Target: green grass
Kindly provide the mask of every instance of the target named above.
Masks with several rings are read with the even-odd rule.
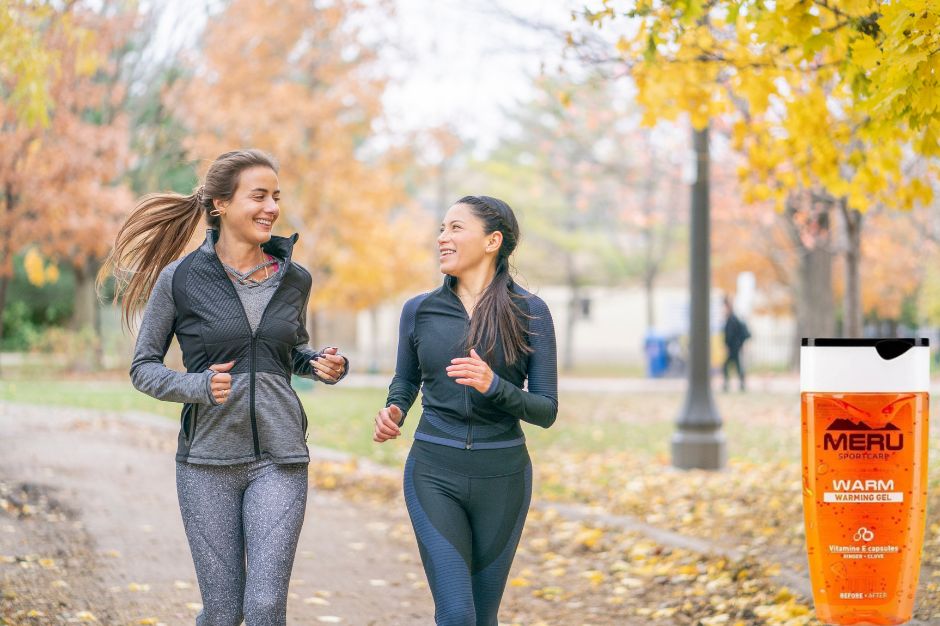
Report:
[[[50,380],[20,379],[18,380],[0,380],[0,399],[15,402],[106,410],[126,411],[130,410],[148,412],[168,417],[179,418],[181,405],[158,401],[135,390],[129,382],[123,382],[107,380],[68,380],[64,381]]]
[[[600,453],[607,451],[630,452],[643,456],[668,458],[671,438],[684,398],[683,393],[563,393],[560,400],[560,413],[554,426],[546,430],[526,423],[524,427],[532,453],[548,461],[553,451]],[[391,465],[400,465],[406,456],[420,413],[420,399],[412,408],[399,439],[379,445],[371,441],[375,412],[384,405],[386,390],[304,385],[302,380],[298,392],[308,414],[310,443],[343,451]],[[800,399],[794,394],[715,394],[715,404],[724,422],[729,457],[757,461],[798,460],[800,452]],[[125,380],[0,380],[0,399],[17,402],[121,411],[126,410],[151,412],[177,421],[181,405],[157,401],[137,391]],[[931,408],[935,415],[938,408],[935,398]]]

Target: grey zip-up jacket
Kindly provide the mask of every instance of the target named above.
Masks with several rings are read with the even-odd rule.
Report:
[[[163,269],[156,282],[143,316],[130,373],[135,388],[160,400],[183,403],[176,459],[190,463],[221,465],[240,463],[267,458],[277,463],[294,463],[310,461],[306,441],[307,419],[302,404],[290,384],[291,374],[320,381],[309,361],[321,355],[308,346],[309,337],[304,324],[312,279],[306,270],[291,260],[292,248],[298,237],[272,237],[261,249],[285,262],[278,272],[280,280],[254,332],[232,282],[214,251],[219,232],[210,228],[203,246]],[[213,373],[208,366],[234,361],[231,391],[225,403],[217,404],[212,397],[210,384]],[[181,347],[186,373],[167,368],[163,361],[175,333]]]

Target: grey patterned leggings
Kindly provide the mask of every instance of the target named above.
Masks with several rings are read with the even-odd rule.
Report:
[[[306,463],[278,465],[266,460],[218,467],[177,462],[177,490],[182,517],[193,558],[204,609],[196,617],[196,626],[238,626],[244,618],[246,626],[285,626],[288,585],[305,510],[308,478]]]

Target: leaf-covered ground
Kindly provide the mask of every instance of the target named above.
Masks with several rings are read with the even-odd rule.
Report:
[[[798,396],[788,393],[717,394],[716,401],[725,423],[730,461],[721,472],[679,471],[669,465],[669,438],[682,401],[681,394],[563,393],[558,423],[548,431],[526,428],[537,481],[534,502],[506,592],[501,617],[504,623],[524,626],[583,624],[742,625],[817,624],[808,591],[802,525]],[[314,440],[327,441],[359,457],[311,465],[314,489],[357,503],[381,519],[395,512],[391,536],[414,548],[401,497],[400,467],[408,449],[408,438],[379,447],[362,446],[360,439],[371,429],[368,408],[382,402],[382,390],[335,390],[306,399]],[[937,438],[933,437],[927,529],[915,617],[923,624],[940,623],[940,477]],[[407,585],[426,594],[420,575]],[[43,570],[38,560],[25,569]],[[413,429],[417,410],[406,425]],[[17,505],[6,497],[8,508]]]
[[[681,396],[645,398],[592,393],[572,397],[554,432],[528,432],[536,474],[536,503],[530,513],[506,597],[504,616],[519,624],[668,624],[797,625],[817,624],[810,596],[803,535],[798,399],[784,394],[720,394],[717,399],[726,423],[730,461],[724,470],[717,472],[675,470],[668,457],[668,441]],[[915,615],[923,623],[940,623],[940,524],[932,521],[940,507],[940,469],[933,463],[921,578]],[[373,498],[393,498],[400,482],[392,475],[381,490],[372,482]],[[326,477],[327,486],[355,492],[362,488],[354,481]],[[708,550],[689,549],[681,537],[697,538]],[[665,540],[652,536],[642,528],[667,531]],[[606,514],[606,523],[599,523],[590,513]],[[930,457],[936,458],[940,449],[933,444]]]

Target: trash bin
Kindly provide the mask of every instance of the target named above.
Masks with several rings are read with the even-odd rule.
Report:
[[[658,333],[650,332],[645,336],[644,348],[647,363],[647,376],[651,378],[660,378],[665,376],[669,368],[670,357],[668,347],[668,341],[667,337]]]

